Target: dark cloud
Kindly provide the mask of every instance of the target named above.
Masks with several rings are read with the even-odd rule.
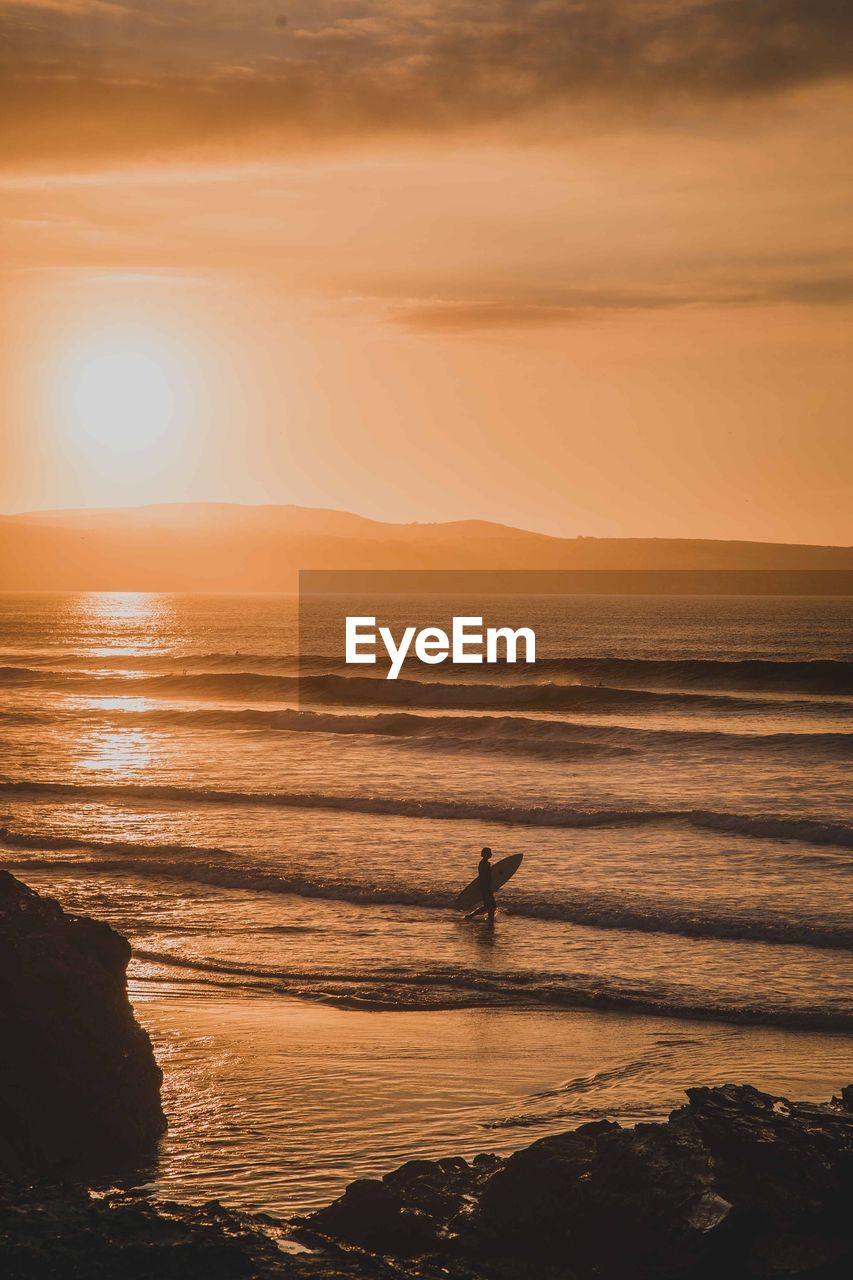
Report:
[[[309,140],[477,126],[546,110],[559,122],[561,107],[607,116],[749,99],[849,75],[853,66],[853,7],[848,0],[491,0],[313,0],[298,0],[283,14],[271,0],[152,0],[143,7],[84,0],[0,0],[0,79],[6,156],[118,153],[191,146],[252,134]]]
[[[392,308],[388,317],[397,325],[414,332],[428,333],[432,332],[463,333],[502,329],[518,330],[560,327],[585,323],[621,312],[661,310],[696,305],[709,298],[649,294],[619,301],[605,293],[599,301],[591,294],[585,303],[576,305],[550,304],[524,301],[440,300],[411,302]],[[725,304],[731,305],[731,298]]]
[[[663,288],[631,291],[605,288],[570,289],[552,289],[547,297],[540,286],[513,297],[504,291],[504,296],[487,299],[461,298],[441,298],[413,299],[391,308],[391,319],[403,327],[419,331],[465,331],[501,328],[537,328],[579,323],[594,318],[597,314],[636,310],[658,310],[690,305],[700,300],[701,295],[674,291]]]
[[[496,329],[525,329],[560,326],[577,322],[590,313],[579,309],[557,306],[546,306],[529,303],[441,302],[408,305],[393,309],[391,319],[403,327],[418,332],[471,332]]]
[[[783,300],[806,305],[843,306],[853,303],[853,275],[841,275],[832,277],[819,277],[812,279],[791,281],[777,289],[777,296]]]
[[[781,275],[770,281],[753,281],[737,288],[697,286],[693,289],[674,290],[663,286],[645,291],[616,291],[608,289],[555,290],[550,301],[533,300],[519,296],[514,299],[428,299],[411,301],[392,307],[388,315],[393,322],[410,331],[461,333],[500,329],[526,329],[573,325],[624,313],[704,307],[734,307],[791,304],[810,306],[843,306],[853,303],[853,275],[848,273],[830,277],[805,278],[795,271],[788,277]]]

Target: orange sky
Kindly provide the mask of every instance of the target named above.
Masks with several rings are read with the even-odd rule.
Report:
[[[850,312],[853,303],[851,6],[830,0],[324,0],[287,4],[266,0],[0,0],[4,337],[0,357],[0,510],[196,499],[290,502],[346,508],[389,520],[481,516],[562,534],[697,536],[851,543]]]

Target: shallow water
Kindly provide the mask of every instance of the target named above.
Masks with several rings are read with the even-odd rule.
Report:
[[[133,940],[132,994],[165,1065],[171,1122],[156,1186],[165,1192],[283,1210],[320,1202],[356,1173],[381,1170],[410,1155],[511,1149],[536,1135],[603,1112],[629,1120],[666,1113],[688,1084],[737,1078],[803,1097],[826,1097],[850,1076],[853,808],[850,795],[853,603],[849,599],[600,597],[530,599],[557,634],[535,675],[496,669],[424,682],[354,684],[342,670],[317,679],[310,708],[296,706],[296,614],[292,597],[0,596],[0,807],[5,865],[70,908],[107,918]],[[461,923],[451,906],[484,845],[526,855],[494,929]]]
[[[511,1151],[546,1134],[607,1115],[628,1123],[662,1117],[685,1100],[678,1080],[709,1084],[742,1081],[805,1098],[827,1099],[849,1066],[849,1041],[844,1036],[816,1035],[810,1042],[787,1031],[746,1029],[618,1014],[473,1010],[438,1013],[371,1013],[330,1009],[261,996],[228,1001],[164,995],[138,1005],[139,1015],[155,1036],[167,1074],[166,1107],[174,1118],[163,1151],[169,1194],[190,1199],[206,1196],[212,1184],[226,1201],[286,1215],[325,1204],[356,1176],[376,1176],[410,1158]]]

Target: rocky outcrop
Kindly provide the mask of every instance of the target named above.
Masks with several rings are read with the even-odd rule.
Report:
[[[235,1213],[213,1203],[198,1207],[152,1202],[135,1195],[94,1196],[79,1185],[141,1168],[165,1125],[159,1097],[160,1074],[147,1036],[134,1019],[124,984],[130,945],[107,926],[66,912],[0,871],[0,1256],[4,1280],[171,1280],[349,1280],[694,1280],[847,1280],[853,1269],[853,1086],[827,1104],[797,1103],[741,1085],[688,1090],[688,1102],[665,1121],[625,1129],[606,1119],[541,1140],[505,1159],[493,1155],[408,1162],[382,1179],[358,1179],[333,1204],[291,1224]]]
[[[303,1221],[308,1238],[348,1243],[382,1255],[439,1260],[468,1268],[476,1275],[597,1277],[632,1280],[672,1277],[840,1277],[853,1274],[853,1119],[851,1090],[829,1105],[788,1102],[745,1085],[688,1090],[689,1104],[673,1112],[668,1121],[626,1129],[604,1120],[535,1143],[505,1160],[413,1162],[380,1180],[355,1182],[338,1201]]]
[[[86,1191],[65,1190],[0,1196],[0,1272],[5,1280],[271,1280],[294,1275],[285,1256],[257,1218],[250,1220],[215,1204],[193,1207],[165,1204],[156,1206],[145,1200],[123,1195],[94,1198]]]
[[[412,1160],[380,1179],[360,1179],[349,1185],[341,1198],[303,1222],[312,1237],[330,1239],[374,1253],[409,1257],[441,1250],[470,1234],[472,1209],[504,1162],[494,1155],[478,1155],[471,1164],[459,1157],[436,1161]]]
[[[33,892],[5,871],[0,876],[0,1177],[20,1180],[51,1176],[71,1176],[94,1181],[145,1164],[166,1124],[160,1101],[161,1078],[148,1036],[136,1022],[127,996],[125,974],[130,955],[129,942],[105,924],[66,914],[57,902]]]
[[[94,1197],[84,1191],[24,1190],[0,1196],[0,1250],[4,1280],[224,1280],[451,1280],[654,1280],[846,1280],[853,1270],[850,1211],[853,1170],[853,1089],[827,1105],[789,1102],[744,1086],[689,1090],[689,1102],[665,1122],[628,1129],[604,1121],[544,1139],[504,1160],[494,1156],[411,1161],[383,1178],[358,1180],[334,1203],[298,1223],[278,1223],[264,1215],[240,1215],[213,1202],[199,1207],[153,1202],[129,1194]]]

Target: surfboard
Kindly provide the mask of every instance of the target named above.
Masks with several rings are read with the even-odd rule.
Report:
[[[515,854],[500,860],[492,865],[492,884],[494,891],[500,888],[515,874],[522,862],[524,854]],[[462,891],[455,900],[455,907],[462,910],[472,908],[481,901],[481,896],[478,878],[475,877]]]

